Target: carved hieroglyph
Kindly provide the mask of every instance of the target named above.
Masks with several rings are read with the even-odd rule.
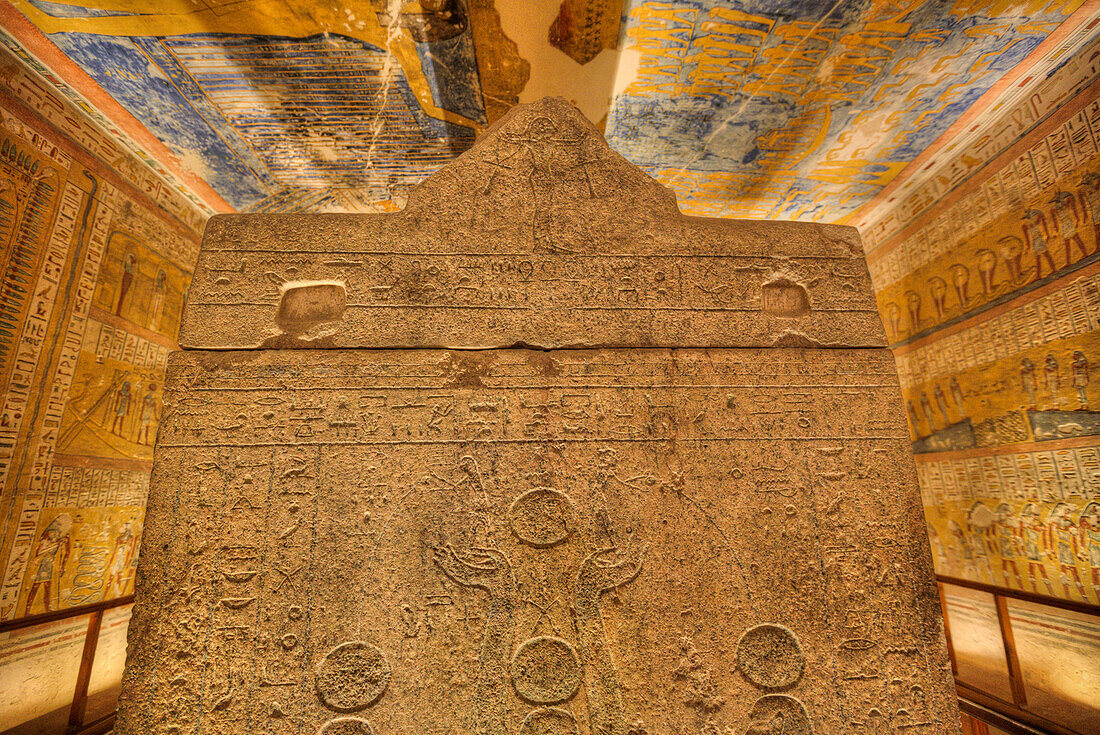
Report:
[[[209,230],[182,341],[210,348],[173,355],[157,449],[118,733],[240,733],[577,735],[958,732],[958,719],[896,374],[873,312],[857,238],[846,228],[770,223],[708,223],[680,218],[668,196],[610,152],[570,106],[549,99],[514,111],[474,149],[425,183],[405,214],[369,218],[223,217]],[[584,194],[590,175],[571,166],[579,149],[596,162],[621,205]],[[574,343],[616,346],[596,349],[510,349],[506,346]],[[490,159],[507,185],[496,191],[479,173]]]

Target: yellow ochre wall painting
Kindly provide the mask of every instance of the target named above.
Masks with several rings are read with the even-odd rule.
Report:
[[[942,161],[925,183],[864,229],[878,302],[901,378],[936,567],[940,574],[1079,601],[1100,602],[1100,43],[1094,41],[1017,104],[1001,112],[978,142]]]
[[[205,215],[61,97],[21,61],[0,50],[0,241],[4,250],[0,297],[0,508],[3,568],[0,589],[0,619],[10,619],[123,596],[132,591],[167,354],[172,350]]]

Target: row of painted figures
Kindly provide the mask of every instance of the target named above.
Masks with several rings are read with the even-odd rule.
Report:
[[[929,533],[940,571],[956,576],[1022,590],[1055,595],[1054,584],[1048,572],[1048,564],[1057,567],[1062,597],[1073,598],[1100,601],[1100,502],[1090,502],[1079,512],[1071,503],[1061,502],[1054,504],[1045,515],[1037,502],[1027,503],[1018,512],[1008,503],[1002,503],[993,511],[981,501],[975,501],[960,523],[954,519],[947,520],[948,538],[944,540],[933,525],[929,523]],[[1091,588],[1087,590],[1079,567],[1083,567],[1091,577]]]
[[[1006,294],[1028,282],[1045,278],[1096,252],[1100,241],[1100,176],[1090,173],[1085,176],[1076,195],[1061,189],[1055,193],[1046,212],[1038,208],[1030,208],[1020,217],[1020,235],[1006,235],[996,241],[997,252],[989,248],[981,248],[974,254],[981,292],[976,294],[971,291],[972,271],[966,264],[956,262],[947,269],[950,282],[940,276],[932,276],[926,281],[935,319],[923,312],[925,302],[920,292],[910,289],[903,294],[907,324],[903,327],[903,310],[896,302],[884,304],[883,311],[891,339],[900,339],[907,335],[911,336],[981,304]],[[1060,244],[1063,264],[1059,266],[1053,250]],[[1004,278],[997,282],[997,268],[1003,263]],[[1095,233],[1085,238],[1089,220]],[[954,294],[955,306],[948,306],[949,292]],[[1033,257],[1033,264],[1027,261],[1027,252]]]
[[[1069,366],[1068,376],[1063,374],[1063,369],[1053,352],[1047,355],[1039,369],[1030,358],[1024,357],[1019,364],[1021,392],[1026,396],[1026,410],[1039,410],[1041,395],[1044,409],[1071,409],[1078,411],[1090,411],[1087,391],[1090,379],[1088,358],[1082,350],[1074,350]],[[952,376],[947,384],[952,398],[949,403],[947,395],[939,383],[933,383],[932,390],[935,409],[926,389],[919,391],[915,401],[911,398],[906,401],[907,412],[913,434],[917,437],[925,436],[968,418],[968,413],[964,405],[964,394],[957,377]],[[1066,403],[1061,393],[1064,386],[1070,387],[1075,394],[1076,406]]]

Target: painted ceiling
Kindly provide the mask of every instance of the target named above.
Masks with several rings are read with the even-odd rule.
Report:
[[[705,0],[662,2],[591,0],[536,2],[509,0],[336,0],[88,0],[79,3],[15,0],[0,5],[4,41],[209,211],[376,211],[400,208],[408,188],[470,146],[476,136],[515,103],[554,93],[575,101],[589,118],[603,126],[613,147],[677,191],[683,209],[691,214],[847,221],[914,171],[936,141],[1030,69],[1051,69],[1066,48],[1091,33],[1097,10],[1090,0]]]

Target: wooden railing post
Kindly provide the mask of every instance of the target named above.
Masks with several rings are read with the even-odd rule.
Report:
[[[994,594],[996,609],[1006,660],[1010,687],[1014,705],[1022,709],[1026,707],[1027,701],[1023,675],[1018,656],[1008,606],[1008,599],[1002,595]]]
[[[937,585],[942,612],[942,616],[944,623],[944,632],[949,659],[953,676],[958,676],[958,669],[951,632],[944,584],[937,581]]]
[[[103,609],[93,611],[90,616],[74,694],[70,710],[66,733],[75,733],[80,731],[83,727],[88,695],[88,689],[103,617]]]

